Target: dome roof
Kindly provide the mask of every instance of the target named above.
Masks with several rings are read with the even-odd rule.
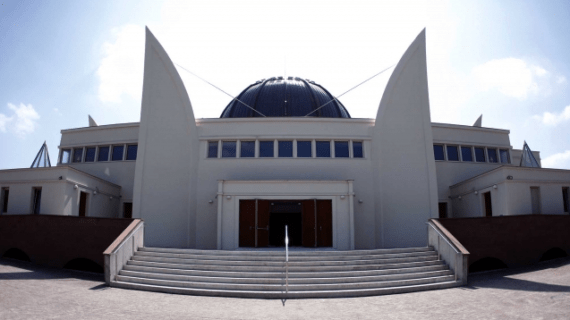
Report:
[[[233,100],[227,106],[220,117],[221,118],[263,117],[263,115],[270,117],[302,117],[307,115],[311,117],[346,118],[351,118],[345,107],[324,88],[313,81],[290,77],[284,79],[283,77],[273,78],[261,80],[249,86],[244,90]]]

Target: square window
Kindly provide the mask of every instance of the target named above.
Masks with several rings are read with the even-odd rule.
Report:
[[[293,155],[293,141],[278,141],[278,156],[281,157],[292,157]]]
[[[274,141],[260,141],[259,144],[259,157],[274,157]]]
[[[444,154],[444,150],[443,145],[433,145],[434,152],[434,156],[435,160],[437,160],[441,161],[445,160]]]
[[[109,157],[109,147],[99,147],[99,152],[98,156],[97,161],[101,162],[104,161],[108,161]]]
[[[233,157],[234,158],[236,157],[237,147],[237,142],[235,141],[223,141],[222,144],[222,157],[225,158]]]
[[[471,147],[461,147],[462,156],[462,160],[465,161],[472,162],[473,160],[472,151]]]
[[[485,155],[485,149],[483,148],[474,148],[475,152],[475,156],[476,162],[486,162]]]
[[[335,158],[348,158],[349,156],[349,148],[348,141],[335,141]]]
[[[457,146],[447,146],[447,151],[448,161],[459,161],[459,156]]]
[[[501,163],[506,163],[506,164],[510,163],[509,153],[508,150],[504,149],[500,149],[499,154],[500,152],[500,159]]]
[[[138,149],[138,145],[131,145],[127,146],[127,153],[126,160],[136,160],[137,156]]]
[[[493,149],[487,148],[488,158],[489,156],[489,162],[493,163],[497,163],[498,162],[496,149]]]
[[[241,150],[240,157],[255,157],[255,141],[241,141]]]
[[[61,163],[66,164],[70,162],[71,158],[71,149],[63,149],[61,155]]]
[[[208,144],[208,158],[217,158],[218,156],[218,141],[209,141]]]
[[[312,141],[297,141],[297,157],[312,157]]]
[[[113,146],[112,153],[112,161],[121,161],[123,160],[123,156],[124,146],[120,145],[121,146]]]
[[[80,162],[82,161],[83,153],[83,148],[74,148],[73,158],[73,162]]]
[[[353,158],[363,158],[363,142],[357,142],[353,141]]]
[[[319,157],[331,157],[330,142],[331,141],[316,141],[316,156]]]
[[[95,157],[96,149],[95,147],[89,147],[87,148],[86,149],[85,158],[85,162],[93,162],[95,161]]]

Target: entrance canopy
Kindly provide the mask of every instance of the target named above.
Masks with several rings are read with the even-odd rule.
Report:
[[[330,247],[340,250],[354,250],[354,197],[352,180],[292,180],[240,181],[236,180],[228,181],[220,180],[218,184],[218,205],[217,248],[229,250],[245,247],[279,247],[284,225],[289,225],[290,235],[296,237],[295,245],[307,247]]]

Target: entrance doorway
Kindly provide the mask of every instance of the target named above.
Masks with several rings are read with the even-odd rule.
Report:
[[[483,194],[484,200],[485,216],[487,217],[491,217],[493,216],[492,211],[492,205],[491,196],[491,192],[486,192],[484,193]]]
[[[83,217],[85,217],[87,212],[87,200],[88,194],[85,192],[80,192],[80,198],[79,207],[78,216]]]
[[[239,200],[239,247],[284,247],[285,226],[288,226],[289,246],[318,247],[332,247],[332,200]]]

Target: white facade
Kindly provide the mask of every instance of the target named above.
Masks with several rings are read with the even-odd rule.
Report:
[[[240,200],[298,201],[325,200],[331,204],[331,247],[340,250],[424,246],[427,240],[426,220],[443,215],[450,217],[486,216],[484,193],[490,190],[493,215],[526,214],[537,208],[542,213],[564,213],[568,205],[562,194],[570,184],[570,171],[518,167],[522,151],[511,148],[508,130],[481,127],[480,120],[473,126],[432,123],[430,117],[424,31],[412,43],[395,68],[385,89],[376,119],[301,117],[278,117],[195,119],[190,99],[173,63],[153,35],[147,30],[141,122],[99,126],[90,118],[90,127],[62,130],[58,168],[0,171],[0,188],[9,188],[8,214],[30,214],[30,194],[34,187],[41,186],[44,191],[41,214],[77,215],[79,190],[89,190],[88,216],[124,217],[130,209],[134,218],[145,220],[145,245],[152,246],[215,249],[236,249],[240,247]],[[311,157],[299,157],[297,147],[299,142],[311,143]],[[279,156],[279,142],[291,142],[292,152],[290,157]],[[324,143],[330,145],[330,157],[317,157],[316,147]],[[273,146],[273,157],[261,157],[260,150],[261,143]],[[253,143],[255,152],[250,158],[241,155],[244,143]],[[226,144],[235,147],[235,153],[228,158],[224,152]],[[336,147],[348,147],[348,153],[338,158]],[[107,202],[101,202],[95,192],[106,195]],[[37,173],[51,174],[40,180]]]

